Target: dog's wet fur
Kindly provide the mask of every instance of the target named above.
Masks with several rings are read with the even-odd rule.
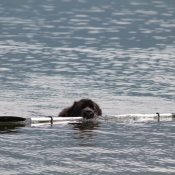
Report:
[[[75,103],[70,107],[68,107],[64,109],[60,112],[58,116],[61,117],[80,117],[80,116],[87,119],[97,118],[95,117],[100,116],[102,115],[102,111],[99,106],[95,102],[90,99],[82,99],[78,101],[73,102]]]

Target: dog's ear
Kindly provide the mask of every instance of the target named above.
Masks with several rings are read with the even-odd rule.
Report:
[[[101,116],[102,116],[102,111],[99,107],[98,109],[98,115]]]
[[[102,116],[102,111],[99,107],[99,115]]]
[[[68,112],[69,114],[69,116],[74,117],[80,117],[81,116],[82,108],[82,103],[79,101],[75,101],[73,105],[70,107]]]
[[[99,104],[96,104],[96,108],[97,110],[98,116],[102,116],[102,111],[98,105]]]
[[[75,117],[75,111],[77,104],[76,100],[73,105],[69,108],[67,112],[70,117]]]

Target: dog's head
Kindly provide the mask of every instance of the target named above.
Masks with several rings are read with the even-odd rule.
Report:
[[[68,112],[69,116],[81,116],[87,119],[95,118],[96,117],[102,115],[102,112],[100,108],[96,103],[89,99],[82,99],[79,101],[75,101],[73,105],[68,109]]]

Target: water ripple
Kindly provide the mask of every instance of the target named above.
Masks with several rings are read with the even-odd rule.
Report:
[[[174,47],[175,41],[174,28],[175,24],[174,3],[162,0],[146,2],[142,0],[138,2],[132,0],[127,3],[123,1],[89,1],[81,0],[69,1],[63,0],[21,1],[15,0],[9,3],[2,1],[0,5],[0,38],[0,115],[15,115],[24,117],[53,115],[57,116],[60,110],[81,98],[92,98],[101,106],[104,115],[112,115],[128,113],[165,113],[173,112],[175,99],[174,81],[175,65],[174,59],[175,51]],[[170,122],[120,123],[113,122],[90,125],[56,125],[52,126],[12,128],[7,131],[3,131],[0,135],[1,146],[0,151],[1,155],[0,159],[1,171],[6,174],[86,174],[116,174],[116,172],[127,174],[171,174],[175,173],[174,164],[174,121]]]

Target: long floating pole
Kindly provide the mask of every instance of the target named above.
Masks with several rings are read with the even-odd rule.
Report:
[[[175,113],[163,113],[161,114],[157,112],[158,113],[152,114],[128,114],[120,115],[106,116],[106,118],[104,119],[108,120],[112,119],[121,120],[131,120],[129,119],[135,120],[140,119],[145,120],[143,119],[147,120],[152,119],[159,121],[161,120],[159,119],[171,119],[175,118]]]
[[[83,119],[83,117],[50,117],[52,116],[46,117],[36,117],[26,118],[14,116],[0,116],[0,123],[9,122],[23,122],[28,124],[41,123],[50,122],[52,125],[54,122],[69,121],[79,121]],[[118,120],[128,120],[133,119],[131,120],[142,119],[148,119],[148,120],[152,118],[155,119],[157,119],[157,121],[160,121],[160,119],[167,118],[175,118],[175,113],[167,113],[159,114],[161,113],[157,113],[153,114],[129,114],[121,115],[105,116],[104,119],[107,120],[115,119]]]
[[[82,117],[52,117],[48,116],[50,117],[38,117],[30,118],[26,118],[26,121],[30,123],[41,123],[44,122],[42,123],[47,122],[51,122],[52,123],[62,121],[72,121],[81,120],[84,118]]]

